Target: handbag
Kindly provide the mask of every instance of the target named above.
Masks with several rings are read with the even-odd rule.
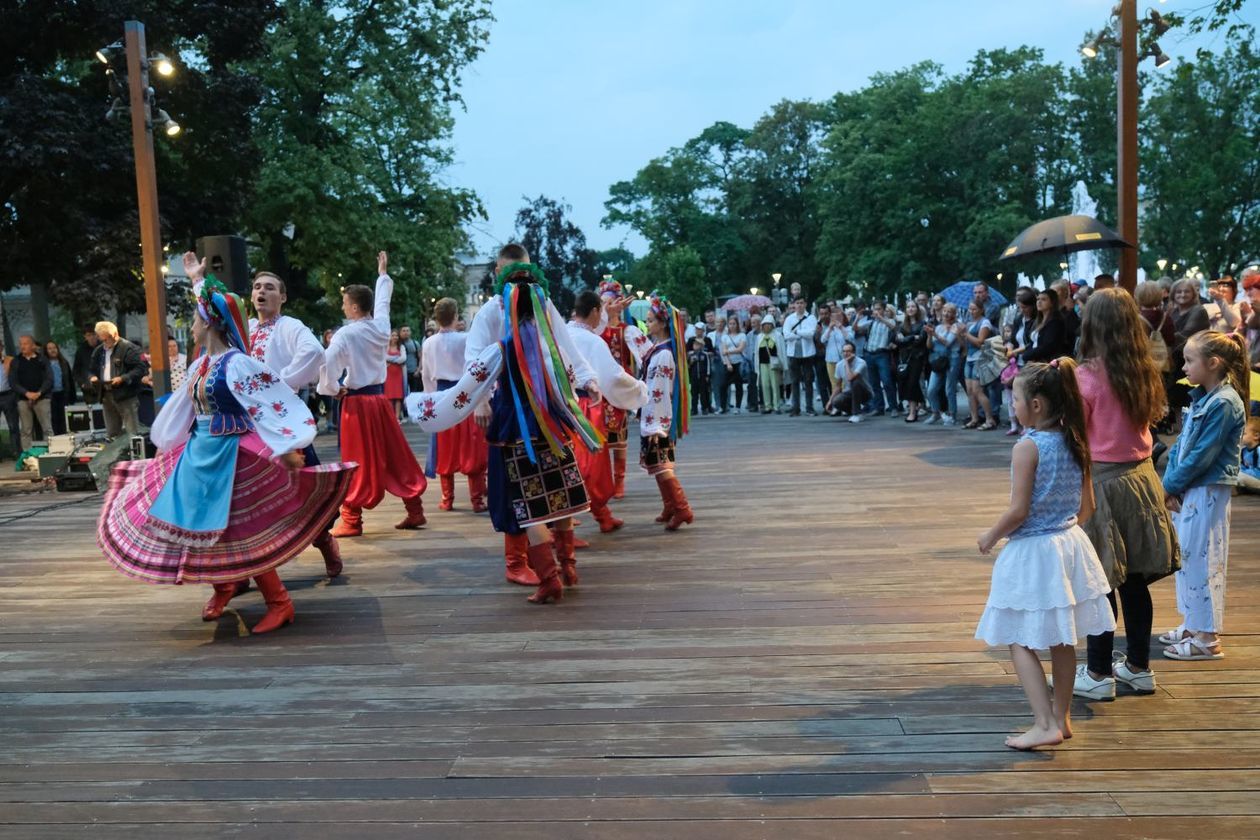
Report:
[[[948,354],[938,354],[934,353],[929,359],[929,366],[932,371],[936,373],[944,373],[948,371],[950,364],[950,359]]]
[[[1011,387],[1011,384],[1020,371],[1016,357],[1012,357],[1008,362],[1006,366],[1001,372],[1000,377],[1001,382],[1004,387]]]

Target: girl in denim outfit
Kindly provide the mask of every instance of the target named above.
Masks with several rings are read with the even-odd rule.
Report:
[[[1222,630],[1228,553],[1231,493],[1238,480],[1240,461],[1239,441],[1246,422],[1249,370],[1244,338],[1205,330],[1192,336],[1186,343],[1184,371],[1190,383],[1196,387],[1191,393],[1192,403],[1184,413],[1182,433],[1170,452],[1163,483],[1167,507],[1173,514],[1182,554],[1182,569],[1175,574],[1177,606],[1183,617],[1182,625],[1160,637],[1166,658],[1182,660],[1221,659],[1223,655],[1217,634]]]

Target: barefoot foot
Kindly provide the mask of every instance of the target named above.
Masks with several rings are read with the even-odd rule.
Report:
[[[1073,736],[1070,720],[1063,720],[1057,721],[1057,725],[1064,740],[1070,740]]]
[[[1042,728],[1034,726],[1020,736],[1009,736],[1005,741],[1006,746],[1019,750],[1031,750],[1041,746],[1051,746],[1061,744],[1064,739],[1063,735],[1057,727],[1049,728]]]

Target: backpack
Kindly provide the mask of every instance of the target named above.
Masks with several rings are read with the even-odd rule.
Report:
[[[1168,346],[1162,335],[1162,327],[1167,317],[1167,312],[1165,312],[1159,324],[1150,334],[1150,354],[1153,361],[1161,372],[1167,372],[1171,370],[1171,359]]]

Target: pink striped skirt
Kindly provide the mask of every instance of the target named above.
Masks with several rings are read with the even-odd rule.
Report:
[[[149,460],[123,462],[113,468],[98,525],[98,544],[111,564],[126,576],[148,582],[167,584],[232,582],[265,573],[292,559],[325,531],[346,494],[358,465],[337,463],[292,470],[270,461],[270,451],[253,432],[241,436],[233,483],[223,491],[233,494],[226,528],[214,544],[193,546],[172,541],[172,535],[156,527],[148,512],[174,470],[184,446],[175,447]]]

